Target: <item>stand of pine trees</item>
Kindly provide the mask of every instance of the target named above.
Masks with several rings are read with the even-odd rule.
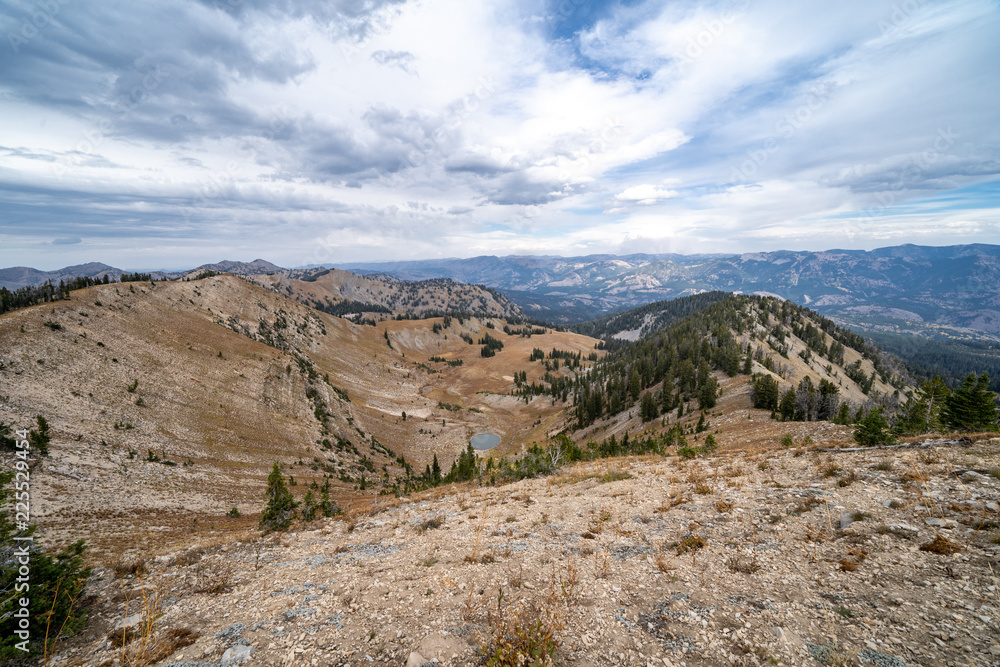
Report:
[[[59,285],[53,285],[51,280],[41,285],[18,288],[12,291],[0,286],[0,313],[50,302],[69,299],[71,291],[101,284],[108,284],[112,282],[106,273],[102,279],[87,277],[78,277],[68,281],[60,280]],[[151,274],[145,273],[122,273],[119,282],[152,282]]]

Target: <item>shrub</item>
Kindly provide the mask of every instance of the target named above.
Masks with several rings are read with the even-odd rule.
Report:
[[[16,589],[19,564],[17,550],[28,543],[31,572],[30,593],[28,608],[30,640],[21,645],[29,650],[27,654],[18,647],[20,640],[16,632],[19,628],[19,619],[13,615],[20,609],[20,596],[16,594],[6,595],[0,602],[0,664],[12,664],[16,659],[32,658],[38,654],[47,640],[49,651],[59,635],[72,635],[83,627],[87,616],[78,603],[91,569],[83,567],[83,553],[86,547],[82,540],[75,542],[53,556],[44,552],[32,542],[15,541],[14,537],[28,537],[35,531],[33,526],[24,531],[16,531],[8,518],[11,514],[7,505],[7,485],[13,478],[13,473],[0,473],[0,590],[21,592]]]
[[[540,602],[522,601],[506,609],[502,606],[503,594],[501,589],[497,605],[498,613],[491,618],[492,636],[488,642],[480,648],[484,664],[488,667],[511,667],[551,665],[554,654],[560,643],[555,634],[564,628],[556,606],[550,599]]]

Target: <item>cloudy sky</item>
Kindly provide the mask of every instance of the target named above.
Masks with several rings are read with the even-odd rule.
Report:
[[[45,269],[97,260],[125,268],[180,268],[210,261],[263,257],[281,265],[492,254],[585,254],[599,252],[735,252],[778,249],[872,248],[909,242],[934,245],[1000,241],[1000,11],[997,0],[691,1],[487,0],[93,0],[3,0],[0,8],[0,266],[27,265]]]

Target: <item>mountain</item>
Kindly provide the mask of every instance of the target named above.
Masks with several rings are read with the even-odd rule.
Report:
[[[93,262],[84,264],[69,266],[52,271],[42,271],[27,267],[12,267],[0,269],[0,288],[5,288],[12,291],[20,288],[42,285],[49,281],[56,285],[61,280],[68,282],[78,277],[102,279],[106,274],[110,280],[118,281],[123,273],[131,273],[99,262]],[[182,278],[192,278],[207,272],[224,272],[237,275],[269,274],[287,271],[263,259],[257,259],[251,262],[243,262],[226,260],[212,264],[205,264],[189,271],[142,271],[157,280],[174,280]]]
[[[714,290],[773,295],[788,299],[862,330],[881,330],[933,336],[1000,339],[1000,246],[978,244],[943,247],[907,245],[872,250],[831,250],[820,252],[777,251],[736,255],[647,255],[564,257],[526,257],[518,256],[345,265],[352,270],[384,272],[402,278],[449,277],[460,281],[481,283],[504,291],[529,314],[559,322],[576,321],[650,302]]]
[[[544,370],[527,362],[533,345],[587,353],[598,341],[575,333],[531,329],[531,336],[505,332],[503,320],[463,317],[392,321],[366,326],[320,312],[246,278],[221,274],[187,281],[116,283],[76,289],[65,299],[0,313],[0,430],[32,427],[38,414],[47,419],[52,431],[51,457],[31,477],[33,493],[48,499],[35,514],[49,543],[64,544],[83,536],[104,556],[126,544],[149,549],[187,540],[192,521],[224,530],[246,529],[250,523],[223,517],[235,505],[244,515],[257,511],[267,473],[275,460],[303,484],[331,482],[333,497],[343,505],[378,493],[404,493],[435,456],[447,467],[478,432],[502,435],[501,452],[561,429],[564,405],[540,400],[529,404],[511,396],[515,371],[526,371],[529,381],[541,381]],[[487,357],[478,341],[488,336],[503,345]]]
[[[572,397],[578,431],[577,436],[624,425],[624,432],[656,419],[677,423],[697,405],[703,411],[714,409],[722,387],[727,395],[751,396],[755,407],[767,408],[786,419],[848,422],[861,406],[881,405],[893,410],[900,395],[912,391],[913,380],[900,361],[879,352],[860,336],[803,307],[775,298],[713,292],[652,304],[573,327],[578,331],[603,337],[607,354],[576,383]],[[766,402],[758,396],[763,377],[771,397]]]
[[[403,280],[384,274],[361,275],[337,269],[296,270],[249,277],[255,282],[330,314],[341,316],[372,316],[380,319],[389,316],[426,317],[432,314],[464,313],[515,320],[523,320],[524,314],[516,304],[496,290],[477,285],[462,284],[450,279]]]
[[[994,627],[998,606],[979,593],[994,583],[995,524],[983,518],[998,511],[1000,440],[973,432],[960,443],[929,440],[918,449],[852,450],[852,433],[890,413],[911,389],[905,372],[855,334],[786,299],[710,292],[648,305],[577,326],[602,338],[483,317],[451,316],[363,325],[316,310],[289,296],[393,298],[392,280],[371,276],[377,285],[343,272],[236,276],[205,271],[189,280],[103,284],[74,289],[67,298],[0,313],[0,460],[4,469],[29,468],[33,544],[48,549],[86,538],[92,573],[81,602],[87,624],[55,641],[53,664],[218,665],[251,653],[253,663],[411,665],[520,664],[525,654],[562,664],[738,664],[873,663],[990,661],[992,648],[978,640]],[[257,529],[268,489],[284,486],[299,505],[292,531],[263,534]],[[51,455],[17,459],[7,429],[42,428],[39,415],[49,423]],[[32,597],[45,602],[59,570],[38,567],[38,552],[32,558]],[[0,538],[0,569],[9,584],[18,574],[15,542]],[[927,607],[912,578],[913,571],[952,604]],[[336,516],[306,516],[326,490],[343,512]],[[469,437],[486,433],[501,436],[498,448],[476,455]],[[451,283],[438,281],[410,298],[445,298]],[[931,516],[916,497],[929,488],[938,502]],[[907,607],[924,611],[900,621]],[[950,641],[932,641],[952,627]]]
[[[61,280],[68,280],[78,277],[84,277],[100,279],[105,275],[117,281],[124,272],[119,269],[97,262],[65,267],[54,271],[42,271],[27,267],[20,266],[0,269],[0,287],[4,287],[12,291],[24,287],[41,285],[51,280],[55,285]]]
[[[246,262],[226,260],[216,263],[202,265],[185,274],[192,277],[205,272],[223,272],[238,275],[252,275],[263,274],[267,275],[285,272],[288,270],[259,258],[250,262]],[[168,274],[172,277],[177,277],[178,273]]]

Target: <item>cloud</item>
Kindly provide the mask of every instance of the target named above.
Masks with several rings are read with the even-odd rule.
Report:
[[[152,0],[121,11],[105,3],[59,3],[58,15],[15,49],[0,49],[0,112],[16,146],[0,147],[0,206],[4,212],[4,251],[42,264],[73,252],[119,253],[134,267],[130,247],[157,266],[215,259],[217,248],[247,247],[249,254],[295,265],[323,240],[325,260],[515,252],[600,252],[641,247],[700,250],[771,249],[790,244],[870,245],[912,234],[926,242],[996,241],[997,194],[983,185],[1000,180],[1000,129],[995,120],[1000,11],[990,0],[907,3],[850,1],[833,5],[754,0],[554,4],[540,1],[308,0]],[[42,4],[11,0],[0,18],[0,34],[16,35]]]
[[[629,187],[619,194],[615,195],[615,199],[622,202],[626,202],[635,203],[639,205],[651,205],[663,201],[675,198],[680,195],[677,191],[659,187],[648,184],[642,184]]]
[[[411,65],[417,60],[413,54],[403,51],[396,51],[380,49],[372,52],[371,57],[374,61],[382,65],[391,67],[395,67],[409,74],[416,74]]]
[[[82,243],[82,239],[79,237],[62,237],[51,240],[53,245],[74,245]]]

